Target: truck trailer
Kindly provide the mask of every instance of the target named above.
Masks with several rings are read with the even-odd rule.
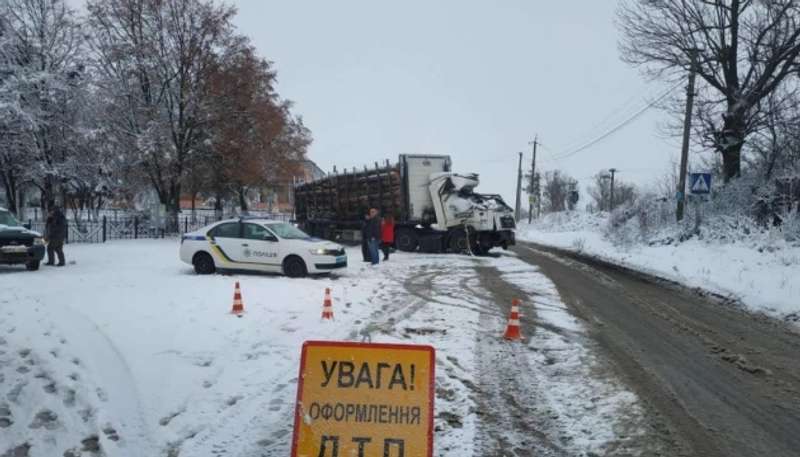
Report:
[[[402,154],[396,164],[377,165],[361,170],[334,172],[323,178],[296,186],[294,190],[295,218],[303,229],[314,236],[345,242],[360,242],[361,228],[369,208],[377,208],[382,216],[393,215],[395,222],[395,247],[401,251],[448,252],[484,254],[494,247],[506,248],[515,243],[515,221],[513,211],[498,194],[480,194],[474,190],[479,184],[478,174],[458,174],[451,171],[451,157],[444,155],[410,155]]]

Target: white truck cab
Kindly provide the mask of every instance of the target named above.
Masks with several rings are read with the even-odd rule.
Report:
[[[430,200],[436,215],[436,223],[431,226],[434,230],[449,231],[448,243],[451,251],[460,252],[471,250],[483,253],[496,244],[502,244],[502,240],[496,240],[498,233],[513,234],[512,230],[515,226],[513,212],[499,195],[475,193],[473,189],[479,185],[478,174],[468,174],[464,175],[450,172],[431,173],[429,180]]]
[[[300,277],[310,274],[324,274],[347,266],[347,257],[344,248],[339,244],[311,237],[290,223],[260,218],[241,218],[220,221],[193,232],[184,234],[181,239],[180,256],[182,261],[193,266],[197,274],[210,274],[218,269],[241,270],[281,273],[291,277]]]

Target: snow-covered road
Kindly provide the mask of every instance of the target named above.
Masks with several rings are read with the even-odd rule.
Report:
[[[603,363],[547,278],[512,255],[481,259],[448,255],[397,255],[377,268],[361,264],[357,250],[350,251],[351,266],[339,276],[295,280],[258,274],[198,276],[177,259],[177,242],[168,240],[139,240],[67,247],[67,255],[77,263],[34,273],[0,266],[0,455],[61,456],[288,456],[300,347],[304,340],[346,340],[430,344],[437,348],[436,456],[485,456],[487,451],[522,449],[550,449],[553,455],[600,453],[638,434],[638,399],[608,373],[601,374],[592,367]],[[522,295],[524,311],[547,327],[523,344],[500,341],[508,303],[497,303],[497,289],[505,283]],[[240,282],[246,313],[240,320],[230,314],[234,281]],[[319,319],[325,287],[333,289],[335,322]],[[517,431],[505,428],[522,413],[532,415]],[[487,286],[484,275],[494,270],[495,284]]]

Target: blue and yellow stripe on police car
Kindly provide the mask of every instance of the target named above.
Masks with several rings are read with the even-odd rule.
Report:
[[[238,263],[228,257],[224,252],[216,243],[210,236],[206,236],[207,241],[208,241],[211,248],[212,253],[221,263],[228,264],[234,264]]]

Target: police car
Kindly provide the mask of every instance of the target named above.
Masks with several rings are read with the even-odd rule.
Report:
[[[184,234],[181,239],[180,257],[183,262],[193,265],[195,272],[199,274],[210,274],[219,269],[246,270],[281,273],[291,277],[302,277],[308,274],[321,274],[347,267],[347,257],[344,249],[341,245],[311,237],[290,223],[260,218],[241,218],[221,221],[207,226],[197,231]]]

